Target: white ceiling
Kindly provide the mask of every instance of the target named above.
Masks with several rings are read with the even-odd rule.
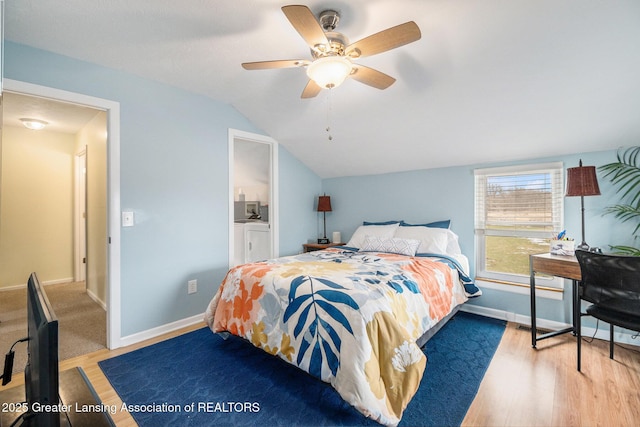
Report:
[[[330,104],[325,90],[315,99],[299,99],[307,80],[303,69],[247,71],[240,67],[241,62],[277,59],[309,59],[309,49],[279,8],[289,2],[272,0],[184,0],[179,2],[166,0],[6,0],[5,37],[16,42],[146,77],[229,103],[322,177],[370,174],[530,158],[602,150],[640,142],[640,0],[396,0],[306,1],[314,13],[331,8],[342,13],[338,30],[353,41],[412,19],[421,28],[422,38],[416,42],[372,57],[360,58],[358,62],[395,77],[398,81],[384,92],[350,80],[332,91]],[[327,140],[326,123],[330,124],[333,141]]]
[[[74,134],[78,133],[88,123],[95,117],[99,110],[79,105],[8,92],[3,92],[3,107],[2,116],[3,126],[15,126],[22,127],[21,118],[37,119],[47,122],[45,130],[50,131]]]

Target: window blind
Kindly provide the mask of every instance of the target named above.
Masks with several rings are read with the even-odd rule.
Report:
[[[561,162],[543,164],[515,166],[500,168],[478,169],[474,171],[475,177],[475,225],[476,231],[482,233],[486,230],[494,230],[499,234],[513,232],[517,235],[543,233],[547,236],[561,228],[563,215],[563,167]]]

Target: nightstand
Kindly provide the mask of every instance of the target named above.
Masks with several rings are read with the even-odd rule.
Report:
[[[303,248],[305,253],[319,250],[322,250],[330,247],[343,246],[346,244],[344,243],[332,243],[324,244],[310,243],[306,243],[308,244],[303,244]]]

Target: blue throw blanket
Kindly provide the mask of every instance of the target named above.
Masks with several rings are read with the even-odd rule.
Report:
[[[457,270],[460,279],[465,289],[465,292],[469,298],[482,296],[482,290],[477,287],[474,282],[464,271],[462,267],[457,260],[445,254],[425,253],[417,253],[416,257],[438,258],[438,261],[442,262]],[[354,247],[343,246],[339,249],[358,253],[359,249]]]
[[[422,257],[439,258],[438,262],[439,261],[447,264],[451,267],[457,269],[459,277],[464,287],[468,297],[477,297],[482,295],[482,291],[476,286],[474,282],[463,270],[461,266],[458,261],[451,257],[446,255],[440,254],[420,253],[415,256]]]

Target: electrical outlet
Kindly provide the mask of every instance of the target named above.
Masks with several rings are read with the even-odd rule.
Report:
[[[197,280],[193,279],[195,280],[189,280],[188,283],[188,294],[192,294],[197,292]]]

